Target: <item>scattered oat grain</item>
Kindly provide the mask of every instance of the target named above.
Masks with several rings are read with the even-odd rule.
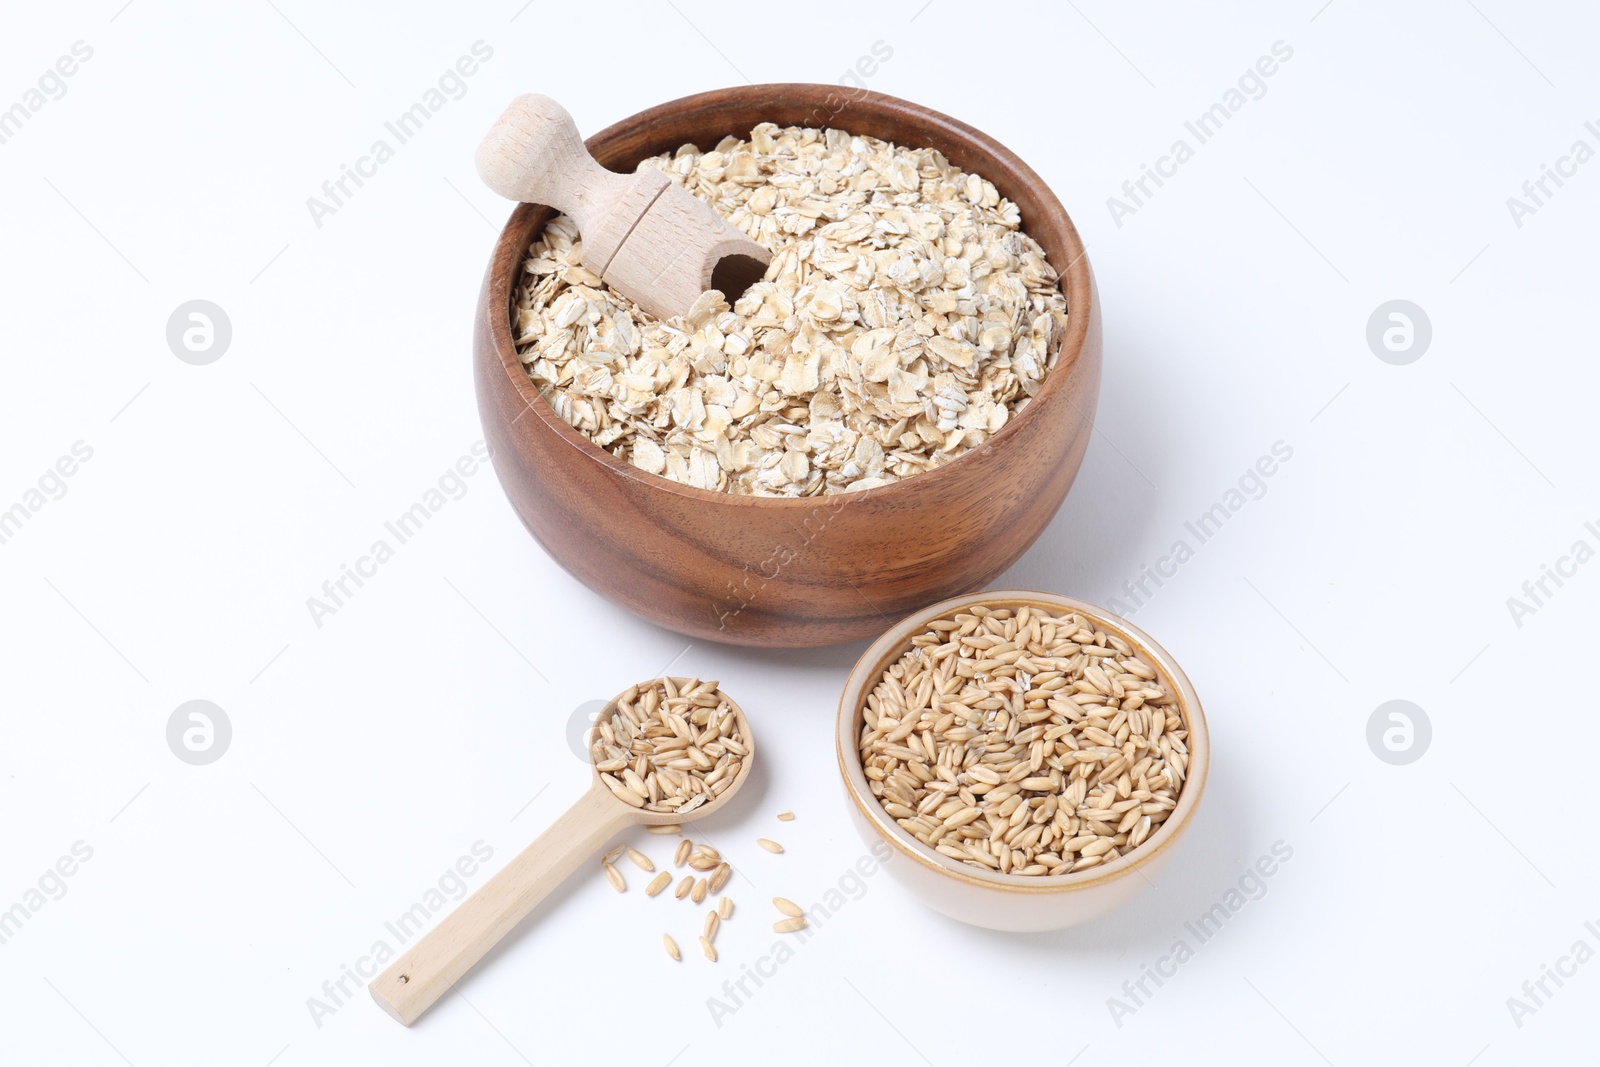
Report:
[[[709,892],[720,892],[731,876],[731,866],[725,862],[721,862],[712,872],[707,880]]]
[[[603,864],[604,874],[618,893],[626,891],[626,884],[620,872],[616,866],[608,862]]]
[[[783,897],[774,897],[772,901],[775,907],[786,916],[796,918],[800,918],[804,917],[804,911],[797,905],[793,902]]]

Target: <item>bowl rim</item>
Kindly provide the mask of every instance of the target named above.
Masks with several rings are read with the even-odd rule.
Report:
[[[1209,770],[1209,738],[1203,709],[1191,683],[1171,655],[1140,628],[1103,608],[1069,596],[1033,590],[1002,589],[952,597],[913,613],[874,641],[852,667],[841,696],[836,722],[836,755],[845,790],[862,816],[897,853],[942,876],[984,889],[1035,895],[1075,892],[1137,875],[1149,879],[1141,869],[1169,850],[1181,836],[1204,793]],[[890,661],[905,652],[911,637],[929,622],[967,606],[1011,608],[1026,606],[1083,614],[1102,628],[1127,640],[1172,690],[1189,735],[1190,771],[1171,815],[1145,843],[1111,862],[1067,875],[1019,875],[988,871],[943,855],[920,842],[896,824],[871,793],[860,762],[856,725],[867,695]]]
[[[830,496],[889,504],[952,468],[977,461],[1013,434],[1013,427],[1026,418],[1039,417],[1035,409],[1060,395],[1066,404],[1072,401],[1064,383],[1084,352],[1094,311],[1093,280],[1083,241],[1066,210],[1044,180],[1007,146],[972,126],[930,108],[888,94],[819,83],[761,83],[690,94],[655,106],[604,128],[584,141],[592,153],[631,129],[697,109],[709,111],[733,101],[752,104],[779,99],[807,105],[848,94],[845,108],[865,106],[940,130],[947,137],[968,142],[977,153],[998,161],[1024,184],[1034,185],[1044,210],[1042,219],[1022,222],[1026,230],[1059,230],[1072,257],[1064,269],[1053,262],[1068,309],[1067,330],[1038,392],[983,444],[932,470],[885,485],[852,492],[800,497],[768,497],[703,489],[645,472],[610,453],[558,416],[528,374],[516,350],[511,333],[511,302],[526,253],[554,212],[545,205],[517,204],[493,246],[481,307],[489,339],[524,409],[509,421],[511,425],[530,412],[573,449],[619,476],[648,490],[664,491],[693,502],[715,502],[736,507],[816,508]]]

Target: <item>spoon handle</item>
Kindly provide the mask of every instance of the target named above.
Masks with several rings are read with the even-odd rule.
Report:
[[[374,979],[368,988],[377,1003],[404,1025],[410,1026],[551,892],[633,820],[633,813],[596,780],[588,791],[549,828]]]
[[[534,93],[517,97],[496,122],[477,150],[475,158],[480,176],[491,189],[508,199],[548,205],[574,218],[586,243],[638,183],[638,176],[612,172],[601,166],[589,153],[571,115],[555,100]],[[648,206],[648,201],[634,206],[632,217],[623,221],[629,229]],[[657,195],[668,182],[663,181],[653,188]]]

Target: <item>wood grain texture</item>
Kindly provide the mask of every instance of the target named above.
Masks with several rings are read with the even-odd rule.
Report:
[[[541,835],[402,954],[368,985],[374,1000],[394,1018],[408,1027],[441,998],[459,979],[557,887],[600,852],[621,830],[634,822],[633,811],[596,779],[584,795]]]
[[[587,148],[601,164],[619,169],[690,142],[707,149],[727,134],[745,137],[756,124],[831,126],[899,143],[937,148],[960,168],[982,174],[1019,207],[1024,226],[1061,275],[1069,312],[1068,333],[1035,399],[989,442],[931,473],[859,493],[800,499],[753,498],[697,489],[644,473],[601,449],[558,417],[528,377],[511,341],[510,310],[525,253],[551,215],[549,209],[523,204],[510,217],[489,264],[474,325],[475,372],[480,412],[496,469],[516,512],[546,551],[584,584],[650,621],[695,637],[753,646],[814,647],[872,636],[922,605],[984,587],[1020,556],[1048,525],[1073,482],[1089,440],[1100,380],[1101,330],[1094,280],[1075,226],[1044,182],[1007,148],[970,126],[915,104],[879,94],[824,85],[782,84],[739,87],[692,96],[646,111],[592,136]]]
[[[571,217],[584,234],[596,232],[607,218],[616,213],[629,192],[639,184],[631,174],[615,173],[600,165],[589,153],[570,114],[557,101],[535,94],[525,94],[514,99],[491,128],[475,151],[475,163],[481,179],[494,191],[509,199],[552,206]],[[628,229],[648,205],[649,200],[636,205],[623,227]]]
[[[723,259],[738,255],[768,265],[771,252],[752,240],[706,205],[653,168],[622,174],[607,170],[588,153],[570,114],[556,100],[527,93],[514,99],[481,142],[475,157],[480,176],[493,190],[511,199],[554,207],[573,218],[583,237],[583,265],[649,312],[665,319],[683,315],[712,284],[713,273]],[[743,293],[725,293],[730,302]]]

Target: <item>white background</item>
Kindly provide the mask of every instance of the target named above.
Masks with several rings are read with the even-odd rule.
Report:
[[[1587,683],[1600,565],[1582,568],[1518,626],[1505,603],[1597,521],[1593,300],[1600,162],[1587,165],[1517,227],[1505,202],[1600,120],[1593,10],[1490,0],[1265,4],[751,3],[313,5],[297,0],[220,5],[106,2],[8,8],[0,38],[0,107],[9,107],[80,39],[94,54],[0,151],[3,214],[0,508],[11,507],[80,439],[94,455],[0,550],[5,692],[0,701],[0,909],[16,904],[78,840],[94,854],[0,949],[0,1060],[84,1064],[566,1063],[598,1053],[640,1063],[883,1061],[953,1065],[1018,1052],[1039,1063],[1514,1064],[1588,1057],[1600,963],[1586,964],[1518,1027],[1506,1002],[1600,920],[1592,826],[1596,696]],[[571,580],[526,535],[487,469],[320,629],[305,605],[480,438],[469,368],[469,317],[505,205],[475,180],[471,149],[510,96],[533,89],[561,97],[587,132],[678,95],[745,81],[835,81],[880,40],[893,51],[868,83],[984,128],[1038,169],[1076,218],[1102,288],[1107,356],[1097,435],[1054,525],[1001,582],[1110,601],[1280,440],[1294,456],[1135,617],[1185,665],[1208,708],[1214,748],[1210,789],[1181,854],[1153,891],[1096,925],[1045,936],[997,935],[942,920],[880,873],[737,1013],[714,1023],[706,1000],[773,944],[768,896],[816,902],[865,851],[848,825],[831,753],[833,705],[859,647],[742,652],[641,624]],[[661,953],[664,929],[691,947],[699,920],[673,899],[614,894],[594,870],[577,878],[413,1030],[401,1029],[360,991],[318,1024],[308,1004],[480,839],[502,864],[582,792],[587,772],[564,741],[569,713],[669,664],[723,681],[757,724],[762,769],[735,809],[704,829],[740,869],[719,965]],[[432,121],[319,229],[305,204],[480,39],[494,55]],[[1294,56],[1151,200],[1117,226],[1105,204],[1281,39]],[[1107,1005],[1279,840],[1294,856],[1156,995],[1116,1022]],[[211,766],[187,766],[167,748],[167,717],[189,699],[214,700],[232,719],[232,747]],[[234,339],[214,365],[180,363],[164,340],[171,311],[197,297],[225,308]],[[1390,767],[1367,748],[1367,718],[1391,698],[1425,708],[1434,740],[1417,763]],[[1407,367],[1380,362],[1364,338],[1374,308],[1399,297],[1426,309],[1432,346]],[[638,835],[659,862],[669,842]]]

